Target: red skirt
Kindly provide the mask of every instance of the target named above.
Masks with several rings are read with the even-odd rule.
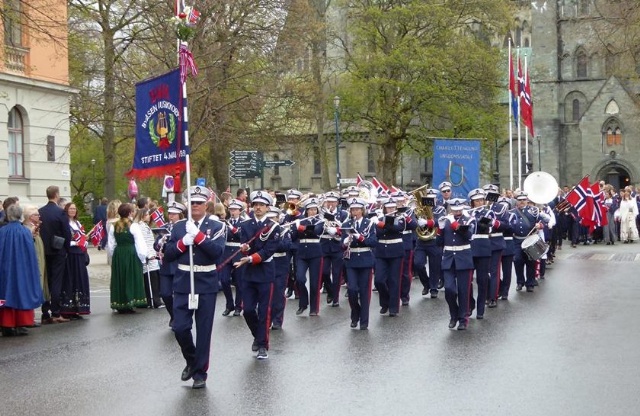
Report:
[[[35,321],[35,314],[34,310],[19,310],[11,308],[5,307],[0,307],[0,327],[5,328],[30,327],[34,325]]]

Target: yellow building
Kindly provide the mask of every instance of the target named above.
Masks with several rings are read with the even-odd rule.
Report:
[[[0,200],[10,196],[18,196],[22,201],[40,204],[46,202],[45,189],[51,185],[59,186],[62,196],[69,197],[71,193],[70,185],[69,124],[69,98],[72,90],[69,86],[67,39],[67,3],[63,0],[38,0],[27,2],[16,0],[2,0],[2,43],[0,65]]]

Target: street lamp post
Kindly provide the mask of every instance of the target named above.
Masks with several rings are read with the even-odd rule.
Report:
[[[541,162],[541,139],[540,135],[538,135],[536,136],[538,148],[538,165],[539,171],[542,171]]]
[[[336,136],[335,139],[336,161],[336,175],[337,187],[339,194],[341,191],[341,181],[340,166],[339,147],[340,143],[339,126],[339,113],[340,97],[336,95],[333,100],[334,108],[335,132]]]
[[[94,208],[95,210],[95,189],[96,185],[95,176],[95,167],[96,161],[95,159],[91,159],[92,171],[92,212]]]

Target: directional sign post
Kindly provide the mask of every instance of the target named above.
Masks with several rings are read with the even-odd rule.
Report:
[[[230,152],[231,162],[229,168],[231,178],[240,179],[254,178],[262,175],[263,153],[256,150],[234,150]]]
[[[291,160],[275,160],[271,161],[264,161],[263,166],[266,168],[282,167],[286,167],[291,166],[295,164],[295,162]]]

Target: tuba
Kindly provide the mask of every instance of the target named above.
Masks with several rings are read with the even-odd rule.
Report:
[[[537,171],[529,174],[523,184],[523,189],[528,195],[529,200],[537,204],[547,204],[555,199],[558,194],[558,184],[555,178],[551,174],[541,171]]]
[[[433,220],[433,215],[432,208],[422,203],[423,199],[427,196],[426,190],[428,185],[424,185],[410,192],[413,196],[415,200],[415,207],[414,212],[417,217],[429,220]],[[435,227],[430,228],[422,227],[415,228],[418,239],[425,241],[435,239],[437,231]]]
[[[376,204],[378,195],[377,188],[373,184],[373,183],[369,181],[363,180],[356,186],[359,191],[359,198],[364,199],[369,205]]]

